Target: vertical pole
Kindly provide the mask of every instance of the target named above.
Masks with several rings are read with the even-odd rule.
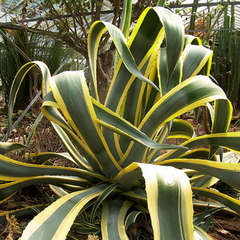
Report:
[[[232,32],[235,28],[235,6],[233,3],[231,6],[231,30]],[[235,0],[232,1],[235,2]]]
[[[158,6],[162,6],[163,7],[165,3],[165,0],[158,0],[157,5]]]
[[[190,24],[190,28],[189,29],[191,34],[191,31],[193,35],[193,31],[195,28],[196,13],[197,12],[198,4],[198,0],[194,0],[191,14]]]

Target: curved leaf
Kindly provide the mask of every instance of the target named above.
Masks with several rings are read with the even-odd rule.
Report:
[[[222,89],[212,82],[208,77],[204,76],[195,76],[183,82],[169,92],[165,95],[157,102],[153,106],[145,116],[139,126],[140,130],[152,137],[163,124],[188,111],[205,104],[205,103],[213,101],[217,99],[226,99],[226,96]],[[120,163],[124,163],[123,166],[129,165],[134,159],[139,159],[136,161],[142,161],[142,157],[143,153],[146,149],[142,148],[139,144],[135,143],[129,146],[129,150],[122,159]],[[184,150],[179,150],[179,152],[184,152]]]
[[[222,133],[227,132],[228,128],[229,128],[232,116],[232,112],[233,110],[232,105],[230,101],[219,100],[214,102],[214,111],[212,125],[211,133]],[[211,150],[210,155],[211,156],[217,151],[218,147],[217,145],[215,146],[211,146]]]
[[[29,216],[36,214],[36,212],[46,207],[48,205],[44,204],[35,204],[37,205],[33,205],[19,208],[14,210],[2,211],[0,213],[0,220],[1,224],[6,224],[7,222],[6,220],[6,216],[11,216],[13,215],[17,217],[20,217],[24,216],[25,217],[31,215]]]
[[[123,1],[123,7],[122,14],[120,20],[121,18],[120,28],[124,35],[126,39],[128,38],[130,29],[131,22],[132,8],[132,0],[126,0],[128,1]],[[117,65],[119,61],[119,56],[120,55],[116,54],[115,55],[114,67],[116,68]]]
[[[41,239],[63,240],[65,239],[74,221],[78,214],[85,205],[91,200],[99,196],[106,186],[104,185],[99,185],[83,191],[79,191],[68,194],[62,197],[53,203],[43,211],[34,218],[27,226],[22,235],[21,240],[43,240]]]
[[[118,115],[99,103],[99,102],[93,100],[95,110],[98,120],[96,120],[98,123],[108,128],[117,133],[122,134],[126,136],[132,140],[136,141],[150,148],[159,149],[157,150],[166,149],[171,149],[180,147],[176,145],[164,144],[160,144],[154,141],[147,136],[147,135],[140,131],[133,125]]]
[[[51,121],[53,127],[71,155],[78,164],[80,166],[89,170],[94,169],[98,170],[99,168],[99,164],[94,154],[86,143],[85,143],[78,137],[74,131],[68,124],[64,119],[60,113],[56,108],[58,108],[56,102],[45,100],[42,106],[42,112],[47,119]],[[49,94],[48,97],[50,96]]]
[[[31,185],[43,183],[59,185],[64,184],[77,185],[75,186],[85,187],[89,185],[88,181],[84,179],[80,179],[79,177],[56,176],[50,176],[44,175],[46,176],[42,176],[30,177],[20,178],[15,181],[13,181],[9,183],[0,184],[0,203],[4,202],[5,201],[9,198],[15,193],[19,190],[23,188]]]
[[[128,71],[138,78],[148,83],[158,90],[158,87],[156,86],[150,81],[140,72],[132,55],[128,48],[126,40],[124,36],[120,30],[118,28],[111,24],[103,21],[96,21],[91,27],[89,31],[88,38],[88,44],[89,62],[92,76],[94,85],[95,91],[94,97],[98,99],[97,89],[96,70],[96,60],[98,47],[101,37],[107,29],[123,62]]]
[[[74,168],[55,166],[46,166],[42,165],[25,163],[13,160],[5,156],[0,154],[0,180],[4,179],[8,179],[8,181],[14,180],[14,179],[22,177],[31,177],[36,176],[51,175],[55,176],[59,175],[68,176],[75,176],[80,177],[86,179],[90,181],[95,181],[99,178],[100,179],[105,179],[104,176],[88,171],[80,169]]]
[[[37,127],[41,120],[42,120],[43,116],[42,112],[40,112],[40,113],[34,122],[34,123],[29,134],[28,133],[28,137],[26,141],[26,146],[29,147],[31,141],[35,133]]]
[[[49,184],[49,186],[54,193],[58,196],[60,197],[64,196],[68,194],[68,192],[66,191],[61,187]]]
[[[192,45],[188,44],[184,50],[183,55],[183,71],[182,82],[190,77],[197,75],[201,70],[203,67],[207,62],[212,55],[212,51],[211,50],[200,45]]]
[[[228,213],[229,214],[237,215],[238,217],[238,214],[234,211],[230,209],[224,205],[220,204],[221,203],[211,202],[201,201],[197,200],[193,200],[193,204],[196,209],[200,209],[204,211],[206,209],[221,209],[221,211],[224,211]]]
[[[17,143],[5,142],[0,142],[0,154],[5,154],[12,151],[20,149],[25,148],[25,146],[21,144]]]
[[[188,149],[192,149],[196,147],[205,146],[203,145],[216,146],[220,146],[224,148],[229,149],[233,151],[240,152],[240,143],[239,145],[240,139],[240,132],[228,132],[226,133],[221,133],[205,135],[193,138],[188,140],[182,144],[180,145],[187,147]],[[185,153],[185,149],[180,149],[176,150],[173,150],[166,154],[161,156],[156,159],[157,162],[166,159],[176,158],[181,156],[181,155]]]
[[[234,199],[236,198],[231,197],[226,194],[221,193],[216,190],[212,189],[200,188],[192,187],[193,193],[210,198],[226,206],[234,211],[239,215],[240,215],[240,200]]]
[[[141,214],[143,213],[140,211],[131,211],[133,212],[129,213],[125,221],[126,230],[128,230],[128,229],[132,224],[136,222],[137,217]]]
[[[170,159],[172,160],[167,160],[159,162],[156,164],[162,165],[166,165],[173,166],[178,168],[182,168],[193,169],[199,171],[199,173],[203,173],[208,175],[213,176],[224,181],[225,182],[235,186],[240,187],[240,166],[239,164],[218,162],[206,160],[198,159]]]
[[[165,8],[157,7],[153,8],[153,9],[158,15],[164,27],[166,34],[166,45],[167,53],[166,51],[167,61],[167,66],[168,68],[167,71],[170,78],[174,70],[177,64],[176,64],[179,58],[183,48],[184,42],[184,29],[181,18],[178,15],[174,14],[170,11]]]
[[[192,186],[197,187],[210,187],[219,181],[220,180],[216,178],[209,175],[202,175],[201,173],[197,172],[191,175],[192,176],[190,180]],[[194,159],[192,158],[199,159],[208,159],[209,157],[210,150],[208,149],[202,148],[198,148],[187,152],[180,157],[185,158]],[[213,155],[211,159],[208,160],[214,161],[218,161],[218,159],[216,155]]]
[[[95,202],[90,215],[91,215],[91,222],[93,222],[93,220],[96,214],[96,212],[99,207],[107,197],[117,189],[118,185],[114,183],[114,184],[109,185],[104,191],[98,198]]]
[[[71,157],[71,155],[67,152],[63,153],[49,152],[43,152],[39,153],[30,153],[25,156],[30,157],[36,160],[40,161],[41,164],[52,158],[59,158],[64,159],[73,163],[77,165],[79,164]]]
[[[193,137],[194,135],[194,129],[193,127],[188,121],[180,119],[174,119],[172,125],[170,132],[168,136],[168,138],[184,138],[189,139]]]
[[[127,212],[133,203],[125,200],[123,200],[120,198],[121,199],[117,199],[104,201],[103,206],[101,222],[101,226],[102,238],[105,240],[127,240],[129,239],[126,233],[125,226],[125,220],[127,213]]]
[[[53,94],[56,101],[64,116],[68,122],[71,127],[81,139],[85,143],[87,144],[92,151],[96,156],[98,164],[102,167],[100,170],[104,172],[107,176],[112,176],[116,174],[119,169],[122,169],[114,158],[106,142],[101,130],[100,126],[96,122],[96,115],[93,107],[91,101],[86,81],[82,71],[73,71],[71,72],[65,72],[52,77],[50,83]]]
[[[194,226],[194,240],[213,240],[213,238],[204,231],[204,230],[197,226]]]
[[[12,126],[12,122],[13,110],[15,103],[17,94],[21,85],[21,84],[25,78],[26,74],[34,67],[37,66],[40,71],[43,80],[42,83],[42,93],[44,97],[49,88],[48,81],[51,75],[49,70],[47,66],[43,62],[37,61],[33,61],[35,62],[30,62],[22,66],[17,73],[14,79],[10,90],[8,108],[8,131],[6,135],[6,139],[5,140],[9,137]]]
[[[153,228],[154,239],[193,239],[193,221],[192,194],[190,185],[187,177],[182,172],[170,167],[162,168],[156,168],[156,166],[152,165],[139,164],[142,170],[144,179],[145,179],[148,207],[150,215]],[[168,208],[170,204],[171,208]]]
[[[116,177],[116,181],[117,181],[126,188],[132,188],[132,186],[124,184],[127,181],[138,186],[138,180],[144,179],[145,180],[148,209],[150,214],[154,235],[154,239],[193,239],[193,217],[192,196],[191,186],[187,177],[182,171],[171,167],[159,167],[151,164],[133,163],[121,171]],[[134,198],[134,191],[132,195]],[[168,208],[170,204],[171,208]],[[174,226],[174,229],[171,227]]]

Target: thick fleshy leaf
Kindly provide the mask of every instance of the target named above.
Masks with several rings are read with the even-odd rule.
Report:
[[[222,133],[227,132],[228,128],[229,128],[232,117],[232,112],[233,110],[232,105],[230,101],[218,100],[220,101],[215,101],[214,106],[214,112],[213,116],[211,133]],[[211,146],[211,150],[210,155],[211,156],[217,151],[218,147],[216,144],[215,146]]]
[[[37,205],[32,205],[24,207],[19,208],[14,210],[2,211],[0,213],[0,222],[2,225],[7,223],[6,217],[9,216],[9,217],[13,215],[16,217],[24,217],[29,216],[36,215],[37,211],[39,211],[46,207],[48,205],[44,204],[35,204]]]
[[[192,76],[199,74],[199,73],[203,67],[207,62],[212,55],[212,51],[209,49],[202,46],[196,45],[192,45],[188,44],[184,50],[183,55],[183,72],[182,81],[186,80],[187,79]]]
[[[130,198],[128,199],[138,202],[140,202],[138,201],[146,203],[147,199],[146,195],[146,191],[144,189],[140,188],[135,188],[128,191],[122,192],[122,195],[125,197]]]
[[[133,212],[129,213],[125,221],[126,230],[128,230],[129,227],[136,222],[137,217],[141,214],[143,213],[140,211],[131,211]]]
[[[98,170],[99,168],[99,164],[93,152],[89,148],[87,144],[83,142],[80,138],[69,125],[64,119],[60,113],[57,108],[58,108],[57,104],[53,100],[49,101],[47,98],[51,98],[52,94],[48,94],[43,104],[41,110],[45,117],[51,121],[53,127],[71,155],[81,168],[84,168],[89,170],[93,169]]]
[[[126,0],[128,1],[123,1],[123,7],[122,14],[120,20],[121,20],[120,27],[121,30],[126,39],[128,38],[130,29],[131,22],[132,8],[132,0]],[[114,67],[115,69],[118,64],[119,60],[119,56],[116,52],[115,56]]]
[[[89,148],[84,148],[85,145],[79,144],[79,141],[77,141],[75,136],[73,136],[66,130],[62,128],[58,125],[52,122],[53,127],[57,133],[60,138],[67,149],[69,153],[77,164],[81,169],[85,169],[91,171],[93,170],[89,162],[93,162],[95,161],[91,152],[89,154],[88,149]]]
[[[240,166],[239,164],[218,162],[200,159],[172,159],[170,160],[165,160],[157,163],[157,164],[162,165],[168,165],[173,166],[179,168],[184,168],[197,170],[200,173],[206,174],[212,176],[213,176],[231,185],[235,186],[240,187]]]
[[[132,0],[128,0],[123,2],[123,9],[122,13],[121,20],[120,28],[123,33],[125,37],[126,38],[127,38],[129,34],[131,21],[132,7]]]
[[[194,226],[194,240],[214,240],[211,236],[207,234],[204,230],[197,226]]]
[[[97,224],[86,222],[88,221],[81,220],[80,222],[76,222],[73,224],[74,226],[77,230],[78,234],[89,235],[91,234],[95,235],[99,235],[100,231],[100,229],[99,224],[95,223]],[[68,234],[68,238],[71,239],[75,240],[79,240],[79,238],[73,238],[72,234]]]
[[[110,129],[114,132],[125,135],[126,136],[132,140],[133,140],[150,148],[159,149],[157,150],[166,149],[171,149],[180,147],[176,145],[164,144],[160,144],[154,141],[145,134],[144,133],[140,131],[133,125],[117,114],[108,109],[97,101],[93,100],[95,110],[98,120],[95,120],[100,124]]]
[[[152,46],[152,52],[151,56],[147,62],[144,61],[150,52],[150,51],[144,57],[139,65],[145,71],[144,75],[154,82],[154,78],[151,77],[153,71],[153,67],[160,65],[157,62],[159,54],[161,59],[160,64],[165,60],[164,66],[166,75],[163,76],[160,70],[158,73],[160,80],[158,84],[161,91],[161,95],[163,95],[163,88],[167,88],[167,91],[176,86],[180,82],[182,70],[182,64],[180,56],[183,48],[183,41],[184,37],[183,24],[181,24],[181,19],[176,15],[166,9],[157,7],[149,10],[149,14],[147,14],[145,18],[150,14],[151,10],[156,16],[152,17],[151,22],[148,23],[148,28],[151,29],[154,27],[159,27],[163,26],[159,32],[155,42]],[[141,120],[141,110],[143,107],[143,98],[147,85],[138,81],[134,81],[127,93],[126,100],[124,104],[124,117],[132,123],[137,126]],[[161,57],[161,52],[165,50],[165,58]],[[163,50],[162,50],[163,40],[166,46]],[[138,34],[141,34],[142,25],[138,32]],[[138,57],[139,53],[135,53],[136,56]],[[138,43],[142,46],[142,41]],[[136,29],[139,23],[135,27]],[[172,39],[174,34],[174,40]]]
[[[96,21],[91,27],[89,31],[88,40],[89,63],[90,65],[93,81],[95,89],[95,96],[93,96],[98,98],[97,91],[96,68],[96,60],[98,47],[101,37],[106,30],[107,30],[110,35],[117,50],[125,66],[128,70],[131,73],[138,78],[148,83],[158,90],[158,87],[156,86],[150,81],[140,72],[134,59],[127,45],[126,39],[125,38],[123,34],[118,28],[111,24],[103,21]]]
[[[45,183],[49,184],[62,185],[67,185],[69,184],[73,186],[78,186],[81,188],[86,187],[90,184],[87,180],[79,178],[79,177],[56,176],[51,176],[43,175],[45,176],[30,177],[20,178],[16,180],[9,183],[0,184],[0,203],[4,202],[5,201],[9,198],[15,193],[19,190],[23,188],[31,185]]]
[[[160,48],[159,53],[159,55],[157,61],[158,66],[157,70],[159,81],[160,88],[161,92],[161,96],[164,96],[167,92],[168,85],[167,84],[166,79],[168,79],[167,62],[167,55],[166,48]]]
[[[200,147],[195,149],[190,150],[180,156],[183,158],[189,158],[204,159],[208,159],[210,150],[206,148],[202,147],[201,149]],[[216,155],[213,155],[211,159],[208,160],[218,161],[218,159]]]
[[[114,184],[109,185],[97,199],[94,204],[92,208],[91,215],[90,213],[91,218],[91,222],[93,222],[94,218],[95,218],[96,212],[97,211],[99,207],[107,197],[117,189],[118,185],[114,183]]]
[[[18,178],[25,177],[41,176],[48,175],[55,176],[59,175],[66,176],[74,176],[89,180],[90,181],[95,181],[99,178],[100,179],[105,179],[102,175],[90,172],[90,171],[83,170],[75,168],[64,167],[56,166],[46,166],[42,165],[25,163],[18,161],[13,160],[5,156],[0,154],[0,180],[5,180],[10,181]]]
[[[70,154],[66,152],[66,153],[47,152],[43,152],[39,153],[30,153],[25,156],[30,157],[36,160],[38,160],[38,164],[40,160],[40,162],[41,164],[45,162],[50,159],[55,158],[59,158],[64,159],[73,163],[76,165],[78,165],[78,163],[72,158]]]
[[[54,193],[60,197],[64,196],[68,194],[68,192],[66,191],[61,187],[49,184],[49,186]]]
[[[163,124],[173,119],[182,114],[195,108],[217,99],[226,99],[226,96],[222,89],[211,81],[208,77],[199,75],[191,78],[183,82],[173,89],[167,94],[162,97],[158,102],[156,102],[146,115],[139,126],[140,130],[152,137]],[[129,165],[133,160],[133,159],[137,159],[137,161],[142,161],[142,157],[145,149],[137,143],[135,143],[129,146],[131,150],[127,152],[121,162],[125,166]],[[181,152],[185,150],[179,150]]]
[[[9,137],[12,126],[12,123],[13,111],[16,99],[17,94],[21,85],[21,84],[25,78],[26,74],[32,69],[37,66],[41,74],[42,78],[42,86],[43,92],[42,90],[43,96],[44,96],[48,90],[48,80],[50,77],[50,72],[47,66],[43,62],[37,61],[33,61],[35,62],[30,62],[21,67],[17,73],[13,81],[10,91],[8,107],[8,131],[6,135],[5,140]]]
[[[194,224],[200,226],[198,225],[202,225],[205,220],[214,214],[222,210],[222,207],[218,207],[220,208],[213,208],[205,209],[205,210],[201,212],[197,212],[194,216]]]
[[[193,217],[192,194],[191,187],[187,176],[180,170],[170,167],[159,168],[155,165],[150,164],[132,163],[131,165],[121,171],[116,177],[116,181],[117,181],[126,188],[132,188],[131,184],[127,186],[123,184],[127,181],[138,186],[138,180],[143,179],[145,180],[148,209],[150,214],[154,235],[154,239],[193,239]],[[133,192],[132,196],[136,195]],[[168,208],[170,204],[171,208]],[[174,226],[174,229],[171,227]]]
[[[201,39],[192,35],[185,34],[184,39],[185,37],[185,46],[189,44],[200,45],[202,45],[202,43]]]
[[[183,48],[184,40],[184,29],[181,18],[178,15],[174,14],[165,8],[157,7],[152,9],[154,9],[158,15],[164,27],[166,34],[167,63],[169,76],[170,78],[174,70],[177,64],[176,64],[180,56],[181,52]],[[172,50],[175,49],[175,51]]]
[[[51,78],[50,84],[52,89],[53,95],[57,103],[68,123],[71,127],[81,139],[85,143],[87,144],[96,157],[97,162],[101,168],[100,170],[108,176],[112,176],[116,174],[121,168],[117,162],[114,158],[106,142],[101,130],[100,126],[96,122],[96,115],[93,107],[91,101],[86,81],[84,75],[82,71],[73,71],[71,72],[65,72],[55,76]]]
[[[231,209],[237,213],[239,216],[240,214],[240,200],[234,199],[236,198],[231,197],[226,194],[221,193],[216,190],[212,189],[200,188],[192,187],[193,193],[209,198],[210,198],[224,205],[230,209]]]
[[[172,124],[171,130],[169,134],[168,138],[184,138],[188,139],[193,137],[194,135],[194,129],[193,127],[188,121],[180,119],[174,119],[173,123]]]
[[[178,61],[176,66],[170,77],[171,78],[167,81],[168,83],[166,87],[167,88],[167,92],[165,94],[175,87],[181,82],[182,74],[182,65],[183,67],[182,56]]]
[[[153,71],[153,66],[156,67],[156,57],[160,46],[165,36],[166,36],[166,43],[167,47],[166,56],[169,76],[171,75],[180,56],[183,43],[183,25],[180,24],[181,20],[167,9],[155,7],[157,8],[148,8],[143,12],[132,33],[128,42],[128,45],[138,65],[139,69],[145,70],[145,76],[150,78],[152,83],[151,75]],[[119,72],[116,73],[111,84],[111,87],[105,104],[111,109],[118,112],[124,107],[124,114],[125,118],[136,125],[139,119],[141,113],[139,111],[141,108],[145,87],[150,85],[145,85],[135,80],[133,76],[129,76],[125,69],[119,66]],[[173,35],[175,35],[173,41]],[[174,52],[173,49],[173,44],[174,46]]]
[[[216,202],[210,202],[195,200],[193,200],[193,202],[194,208],[199,209],[205,211],[203,210],[210,209],[221,209],[221,211],[224,211],[228,213],[228,214],[232,214],[238,216],[239,216],[236,212],[227,207],[226,206]]]
[[[38,125],[41,121],[43,117],[43,115],[41,111],[40,113],[34,122],[34,123],[29,134],[28,133],[28,137],[26,141],[26,147],[30,147],[29,146],[34,135],[36,131],[36,129]]]
[[[165,142],[166,142],[167,138],[169,135],[172,128],[173,121],[171,121],[166,124],[158,131],[155,137],[154,135],[154,140],[160,143],[161,144]],[[156,157],[157,158],[159,155],[159,151],[157,150],[151,150],[149,149],[146,154],[146,157],[144,163],[153,163]]]
[[[41,239],[63,240],[65,239],[75,219],[83,207],[90,201],[95,198],[99,196],[106,186],[104,185],[99,185],[83,191],[79,191],[71,193],[62,197],[53,203],[43,211],[34,218],[27,226],[22,235],[21,240],[43,240]]]
[[[0,142],[0,154],[5,154],[12,151],[25,148],[25,146],[21,144],[17,143],[7,142]]]
[[[145,64],[149,58],[153,50],[151,49],[155,42],[157,38],[162,27],[160,20],[159,22],[159,17],[156,13],[152,8],[147,8],[142,14],[134,28],[132,33],[127,44],[138,66],[138,68],[142,68]],[[127,96],[126,93],[124,95],[124,91],[128,91],[129,88],[135,79],[127,69],[127,67],[121,62],[125,60],[123,59],[119,63],[114,75],[111,85],[110,90],[106,99],[106,106],[110,108],[111,110],[116,111],[118,107],[120,107]],[[152,22],[157,22],[153,26]]]
[[[193,227],[192,223],[193,217],[192,196],[191,188],[188,179],[183,172],[176,169],[170,167],[164,168],[157,168],[153,165],[148,165],[140,164],[143,174],[145,180],[147,196],[147,201],[154,235],[154,239],[193,239]],[[170,204],[171,208],[168,208]]]
[[[190,149],[203,146],[205,145],[214,146],[220,146],[227,149],[238,152],[240,152],[240,132],[228,132],[226,133],[222,133],[205,135],[197,137],[190,139],[182,144],[182,146],[185,146]],[[180,149],[176,150],[173,150],[168,153],[157,158],[156,161],[161,161],[165,159],[177,158],[181,156],[181,155],[185,153],[185,149]]]
[[[146,115],[139,126],[139,127],[143,132],[147,132],[150,136],[155,133],[158,128],[164,123],[169,121],[169,120],[195,108],[217,99],[227,99],[225,94],[221,88],[215,84],[206,76],[198,75],[187,80],[183,82],[173,89],[166,95],[159,100],[150,110]],[[156,119],[160,119],[157,122]]]
[[[124,200],[120,198],[116,198],[118,199],[104,201],[103,206],[101,222],[101,225],[102,239],[107,240],[127,240],[129,239],[126,233],[125,224],[125,220],[127,213],[129,209],[133,203],[129,201]]]
[[[191,176],[191,177],[190,181],[192,186],[197,187],[210,187],[219,181],[220,180],[216,178],[209,175],[203,175],[197,171],[194,173],[187,176]],[[201,148],[196,148],[198,149],[194,149],[187,152],[181,156],[182,158],[197,159],[205,159],[205,160],[209,158],[209,154],[210,150],[209,149]],[[216,155],[213,155],[211,159],[208,160],[214,161],[218,161],[218,159]]]
[[[192,186],[195,187],[210,187],[217,183],[220,180],[216,178],[209,175],[200,175],[202,174],[195,176],[190,180]]]

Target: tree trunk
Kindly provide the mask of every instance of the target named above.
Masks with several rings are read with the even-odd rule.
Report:
[[[114,55],[114,50],[110,49],[103,53],[102,53],[98,56],[97,63],[97,77],[98,89],[100,100],[103,103],[106,97],[108,88],[109,88],[113,75]]]

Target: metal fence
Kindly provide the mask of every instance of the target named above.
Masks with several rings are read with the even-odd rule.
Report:
[[[185,24],[189,33],[200,32],[206,32],[209,30],[208,27],[212,27],[211,31],[240,31],[240,1],[227,1],[205,0],[192,0],[192,2],[185,0],[181,4],[173,3],[169,3],[165,2],[165,6],[166,6],[181,14],[183,18]],[[202,23],[202,29],[197,24],[200,18]],[[226,24],[226,18],[228,18],[229,24]]]

